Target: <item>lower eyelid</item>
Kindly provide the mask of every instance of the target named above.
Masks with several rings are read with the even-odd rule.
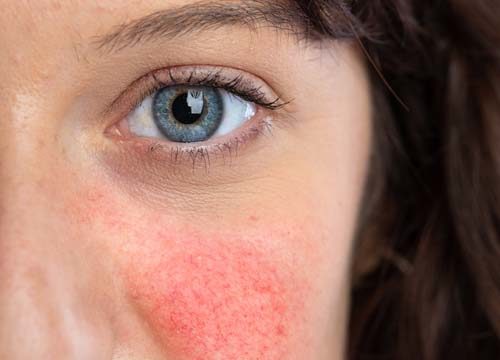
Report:
[[[121,185],[121,190],[139,198],[143,203],[160,208],[166,206],[166,199],[170,198],[174,192],[180,194],[184,192],[192,194],[193,189],[197,187],[204,192],[210,187],[232,182],[248,180],[267,167],[272,165],[273,159],[279,156],[281,147],[270,146],[274,138],[270,134],[273,130],[259,121],[240,134],[219,142],[198,146],[191,144],[175,144],[156,141],[154,139],[137,137],[130,139],[116,138],[112,141],[99,153],[101,162],[114,182]]]
[[[286,124],[288,120],[284,114],[275,114],[259,107],[255,120],[249,121],[236,133],[220,137],[203,144],[193,143],[171,143],[151,138],[115,136],[101,153],[101,159],[111,176],[123,184],[124,190],[141,197],[142,202],[147,195],[158,206],[165,206],[163,199],[174,191],[190,191],[197,186],[203,189],[223,183],[249,179],[273,164],[285,149],[281,138],[286,139]]]
[[[191,167],[198,165],[199,160],[204,160],[203,157],[208,155],[211,159],[219,157],[224,159],[227,157],[232,158],[242,152],[254,140],[262,135],[271,134],[273,130],[273,116],[269,115],[262,109],[258,109],[254,119],[248,121],[235,131],[228,134],[215,137],[203,142],[185,143],[178,143],[147,136],[141,136],[131,135],[128,129],[121,133],[118,137],[122,145],[126,145],[127,149],[136,153],[141,156],[147,156],[154,162],[159,162],[163,164],[179,165],[187,161]],[[202,162],[201,165],[206,166]]]

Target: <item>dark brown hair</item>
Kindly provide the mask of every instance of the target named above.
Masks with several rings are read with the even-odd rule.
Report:
[[[323,37],[332,35],[340,14],[348,21],[350,34],[364,51],[372,74],[373,86],[375,146],[355,253],[349,346],[349,359],[394,359],[417,360],[460,359],[500,359],[500,2],[495,0],[364,0],[353,1],[323,0],[296,0],[295,4],[307,15],[312,29]]]

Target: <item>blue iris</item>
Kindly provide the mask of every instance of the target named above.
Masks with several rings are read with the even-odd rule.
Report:
[[[215,88],[199,86],[171,86],[162,89],[157,92],[153,100],[153,116],[156,124],[161,133],[171,141],[186,143],[204,141],[210,138],[216,131],[220,125],[223,117],[223,100],[219,91]]]

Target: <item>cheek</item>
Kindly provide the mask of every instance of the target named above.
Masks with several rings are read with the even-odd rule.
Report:
[[[134,216],[132,210],[115,202],[106,192],[89,192],[87,201],[74,202],[68,209],[74,219],[78,219],[80,227],[94,226],[100,222],[98,233],[107,241],[112,238],[109,253],[118,260],[120,278],[124,280],[125,290],[133,306],[160,340],[168,355],[175,359],[203,360],[258,359],[263,360],[309,358],[317,346],[314,334],[318,319],[318,309],[325,309],[314,302],[322,295],[318,285],[325,283],[317,277],[326,271],[321,269],[326,251],[314,244],[311,228],[318,228],[317,224],[308,226],[298,223],[297,219],[275,225],[250,215],[241,224],[225,224],[218,222],[201,230],[192,224],[184,225],[175,216],[159,215],[153,216],[150,212]]]
[[[299,329],[303,323],[304,305],[308,287],[298,274],[300,270],[294,269],[288,259],[277,250],[263,249],[259,241],[251,242],[245,238],[221,236],[202,237],[160,233],[154,239],[154,244],[161,244],[161,248],[154,246],[143,249],[140,259],[135,255],[126,274],[134,298],[139,300],[152,324],[170,349],[188,359],[281,359],[296,340],[293,335],[304,332]]]

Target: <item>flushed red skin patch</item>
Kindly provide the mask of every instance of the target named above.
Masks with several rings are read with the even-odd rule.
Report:
[[[120,272],[134,305],[162,343],[168,354],[167,359],[178,360],[279,360],[311,358],[313,343],[309,319],[311,298],[316,297],[303,270],[311,267],[311,248],[289,231],[290,225],[275,226],[256,224],[253,218],[237,231],[215,232],[194,230],[189,226],[182,226],[169,216],[147,216],[131,219],[105,194],[91,192],[88,201],[69,206],[68,211],[82,224],[90,223],[88,218],[80,214],[98,214],[92,219],[99,221],[107,235],[120,240],[112,245],[119,259]]]
[[[303,322],[306,287],[294,273],[301,270],[290,268],[288,263],[276,253],[262,251],[255,244],[230,240],[200,239],[169,241],[163,238],[159,239],[165,246],[162,251],[153,254],[143,262],[135,265],[136,272],[130,278],[134,292],[134,298],[145,306],[145,311],[153,326],[158,332],[175,359],[213,360],[246,359],[293,359],[292,349],[305,339],[297,339],[298,334],[304,335],[301,327]]]

